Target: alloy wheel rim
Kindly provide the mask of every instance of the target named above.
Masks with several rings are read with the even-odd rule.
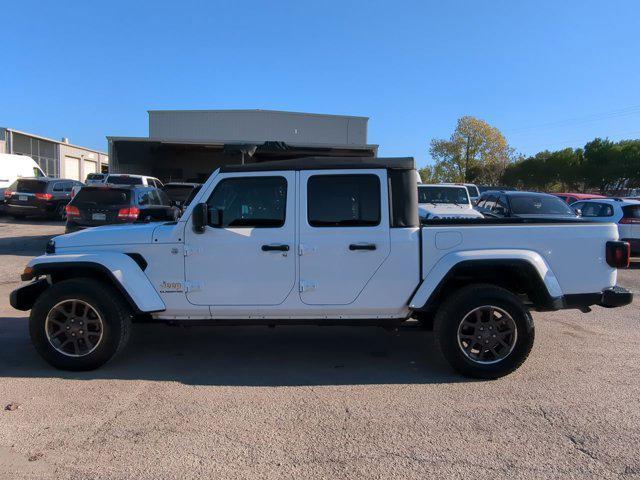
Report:
[[[458,345],[464,355],[474,363],[488,365],[503,361],[513,350],[517,341],[517,327],[512,315],[497,306],[485,305],[476,308],[467,313],[458,327],[457,335]]]
[[[104,331],[102,318],[96,309],[85,301],[77,299],[70,299],[60,302],[50,309],[45,321],[45,333],[50,344],[57,352],[70,357],[80,357],[88,355],[94,351],[101,343]]]

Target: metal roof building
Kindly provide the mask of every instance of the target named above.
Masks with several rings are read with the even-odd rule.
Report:
[[[34,159],[46,175],[53,177],[66,178],[83,181],[89,173],[100,172],[108,168],[109,159],[106,153],[89,148],[71,144],[67,138],[56,140],[9,128],[0,127],[0,153],[4,153],[25,155]]]
[[[367,117],[331,115],[263,110],[150,110],[149,114],[149,137],[108,137],[111,172],[145,174],[155,176],[165,181],[185,180],[202,181],[208,177],[212,171],[221,166],[254,162],[315,156],[343,157],[347,156],[376,157],[378,146],[367,143]]]

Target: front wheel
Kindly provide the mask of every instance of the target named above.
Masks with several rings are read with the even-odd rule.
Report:
[[[78,278],[63,281],[53,285],[38,298],[31,311],[29,323],[30,336],[37,351],[44,359],[56,368],[77,371],[94,369],[102,365],[123,349],[128,340],[131,326],[131,312],[118,291],[109,285],[91,278]]]
[[[531,315],[517,296],[502,288],[486,284],[477,284],[464,287],[454,293],[441,305],[436,315],[434,326],[436,340],[443,355],[453,368],[464,375],[476,378],[493,379],[501,377],[514,371],[522,365],[531,351],[534,341],[534,327]]]

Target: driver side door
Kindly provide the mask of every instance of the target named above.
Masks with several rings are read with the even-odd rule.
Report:
[[[246,172],[241,174],[221,174],[207,201],[208,211],[218,210],[219,220],[215,226],[210,220],[203,233],[197,233],[188,225],[185,234],[185,273],[187,284],[187,300],[193,304],[215,306],[265,306],[282,304],[294,287],[296,274],[295,237],[295,203],[296,195],[295,172]]]

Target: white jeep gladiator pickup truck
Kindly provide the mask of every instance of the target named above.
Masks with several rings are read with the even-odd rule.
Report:
[[[410,158],[307,158],[224,167],[214,172],[177,222],[98,227],[52,239],[47,246],[47,254],[30,260],[21,279],[33,281],[11,293],[11,304],[19,310],[31,310],[29,328],[36,350],[51,364],[61,369],[86,370],[101,366],[125,346],[133,320],[198,325],[266,325],[285,324],[350,325],[394,327],[419,322],[427,328],[433,327],[437,345],[451,365],[465,375],[491,379],[510,373],[524,362],[534,342],[534,325],[529,312],[573,308],[588,311],[591,305],[614,307],[631,303],[632,293],[616,286],[617,268],[629,264],[629,245],[619,241],[615,224],[511,219],[456,219],[419,222],[414,160]]]

